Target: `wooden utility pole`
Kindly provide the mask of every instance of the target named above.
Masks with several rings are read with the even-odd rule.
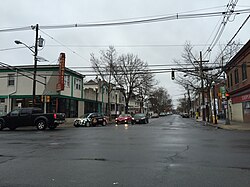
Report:
[[[204,81],[203,68],[203,64],[201,64],[205,61],[202,61],[202,53],[200,50],[200,64],[199,62],[200,70],[201,85],[202,97],[202,101],[201,105],[202,113],[202,121],[206,121],[205,108],[205,100],[204,85]]]
[[[36,24],[35,31],[36,31],[35,38],[35,44],[34,59],[34,67],[33,82],[33,91],[32,100],[32,104],[33,108],[35,106],[36,92],[36,80],[37,66],[37,62],[38,46],[38,32],[39,28],[38,24]]]

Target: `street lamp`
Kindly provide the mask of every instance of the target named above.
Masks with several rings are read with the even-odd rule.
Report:
[[[35,50],[34,50],[30,47],[28,46],[24,43],[20,41],[16,40],[15,41],[16,44],[21,44],[28,48],[34,55],[34,68],[33,83],[33,88],[32,101],[32,105],[34,108],[35,104],[36,88],[36,76],[37,66],[37,62],[38,46],[38,30],[39,30],[38,26],[39,28],[38,24],[36,24],[35,29],[36,29],[35,44]]]
[[[217,124],[217,119],[216,108],[215,95],[215,83],[213,80],[212,84],[213,90],[213,101],[214,115],[214,124]]]

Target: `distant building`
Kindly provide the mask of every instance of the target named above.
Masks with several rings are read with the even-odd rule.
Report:
[[[227,88],[231,99],[231,103],[229,103],[229,108],[230,114],[229,116],[231,120],[243,122],[250,122],[250,39],[232,59],[228,62],[226,66],[227,82]]]

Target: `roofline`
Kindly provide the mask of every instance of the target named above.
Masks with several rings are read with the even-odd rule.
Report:
[[[245,51],[250,50],[250,40],[248,40],[248,41],[237,53],[226,65],[226,66],[224,67],[229,68],[229,64],[230,66],[231,64],[236,62],[239,58],[241,58],[242,55]]]
[[[37,70],[45,68],[46,70],[46,68],[48,69],[55,68],[59,68],[59,64],[57,65],[37,65]],[[34,69],[34,65],[27,65],[13,66],[9,65],[12,67],[19,69]],[[73,70],[69,68],[65,67],[65,70],[74,74],[78,75],[80,77],[85,78],[85,75],[84,75]],[[2,69],[8,69],[5,67],[0,67],[0,71]]]

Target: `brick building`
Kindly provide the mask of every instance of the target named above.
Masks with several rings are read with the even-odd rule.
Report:
[[[242,122],[250,122],[250,39],[232,59],[228,62],[226,66],[227,82],[227,86],[228,92],[230,95],[229,111],[230,115],[229,116],[230,120]]]

